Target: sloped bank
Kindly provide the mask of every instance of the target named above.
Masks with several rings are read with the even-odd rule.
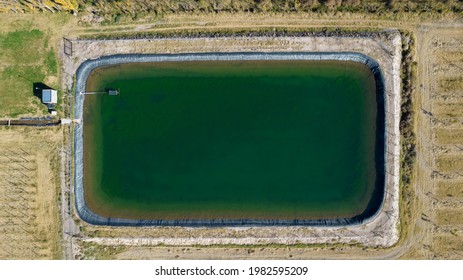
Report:
[[[125,63],[142,62],[187,61],[214,61],[265,60],[298,60],[315,61],[328,60],[349,61],[362,63],[368,66],[374,76],[376,83],[377,105],[378,109],[377,132],[376,154],[380,156],[376,163],[377,174],[377,183],[373,197],[367,209],[360,215],[345,219],[297,220],[254,220],[242,219],[238,220],[226,219],[202,220],[141,220],[106,218],[92,212],[86,205],[84,197],[83,174],[83,137],[82,132],[83,124],[77,124],[75,128],[75,196],[76,208],[81,218],[88,223],[96,225],[129,226],[183,226],[196,227],[251,226],[315,226],[332,227],[360,225],[372,220],[380,212],[384,200],[386,184],[385,172],[387,162],[385,153],[388,134],[385,131],[386,122],[385,117],[385,92],[385,84],[383,74],[378,62],[363,54],[354,52],[329,52],[325,53],[291,52],[287,53],[279,52],[269,53],[203,53],[181,54],[149,54],[117,55],[107,56],[83,62],[77,70],[76,93],[76,105],[75,112],[77,120],[83,118],[84,95],[78,93],[85,91],[86,80],[93,69],[101,66]]]

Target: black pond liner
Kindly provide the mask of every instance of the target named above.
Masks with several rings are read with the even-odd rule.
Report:
[[[322,60],[337,61],[349,61],[362,63],[368,66],[374,76],[376,84],[377,107],[375,156],[376,175],[375,186],[371,199],[364,212],[356,216],[348,218],[326,219],[200,219],[179,219],[175,220],[151,219],[106,218],[93,212],[87,207],[84,196],[83,173],[83,123],[76,124],[75,129],[75,201],[77,211],[81,219],[90,224],[112,226],[174,226],[197,227],[232,227],[255,226],[314,226],[331,227],[360,225],[374,219],[380,212],[384,202],[386,183],[386,159],[385,150],[388,136],[385,130],[386,92],[384,78],[379,63],[364,54],[353,52],[247,52],[245,53],[201,53],[179,54],[145,54],[113,55],[85,61],[79,67],[76,74],[75,111],[75,119],[82,119],[83,113],[84,95],[79,92],[85,92],[86,80],[93,69],[103,66],[125,63],[154,62],[190,61],[235,61],[246,60],[250,61],[263,60],[301,60],[318,61]]]

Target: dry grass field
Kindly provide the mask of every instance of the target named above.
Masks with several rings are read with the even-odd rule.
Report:
[[[0,126],[0,259],[58,259],[62,257],[61,226],[58,208],[59,202],[59,185],[60,159],[59,154],[63,140],[63,132],[61,127],[12,127]],[[61,31],[72,18],[58,15],[2,15],[0,31],[0,119],[24,117],[43,117],[48,115],[46,108],[33,93],[33,83],[40,82],[59,89],[59,63],[56,56],[58,42],[61,38]]]
[[[62,92],[59,86],[59,78],[60,72],[59,62],[56,55],[58,51],[58,43],[64,31],[74,18],[61,14],[53,15],[1,15],[0,34],[0,118],[37,117],[48,115],[46,106],[42,104],[39,98],[33,95],[34,83],[42,83],[58,90],[59,98],[57,110],[61,116]]]
[[[423,48],[428,48],[430,55],[427,60],[423,60],[423,68],[431,78],[423,84],[423,96],[422,109],[430,112],[424,116],[428,118],[432,137],[428,139],[431,153],[430,157],[431,179],[429,183],[432,187],[428,195],[432,197],[432,202],[427,214],[432,225],[432,240],[430,240],[429,249],[439,258],[463,258],[463,29],[428,34],[429,38]]]
[[[0,127],[0,259],[56,259],[61,257],[60,220],[58,211],[59,161],[58,152],[61,146],[62,136],[61,128],[17,128]]]
[[[76,0],[30,0],[26,1],[0,1],[0,12],[20,13],[39,12],[71,11],[77,10],[78,6]]]

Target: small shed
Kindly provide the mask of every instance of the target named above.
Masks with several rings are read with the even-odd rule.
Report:
[[[46,104],[56,104],[57,102],[57,91],[52,89],[43,89],[42,92],[42,102]]]

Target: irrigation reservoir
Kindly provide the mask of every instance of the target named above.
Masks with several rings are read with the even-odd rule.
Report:
[[[255,60],[231,61],[173,61],[114,64],[93,68],[86,81],[86,92],[97,92],[118,89],[118,95],[98,94],[85,96],[83,120],[84,199],[89,211],[100,217],[130,221],[157,221],[150,224],[163,224],[162,221],[190,221],[185,224],[205,225],[222,221],[224,225],[269,224],[334,224],[344,221],[359,221],[374,215],[382,202],[384,187],[384,107],[382,92],[378,92],[378,78],[366,64],[352,61],[321,60]]]

